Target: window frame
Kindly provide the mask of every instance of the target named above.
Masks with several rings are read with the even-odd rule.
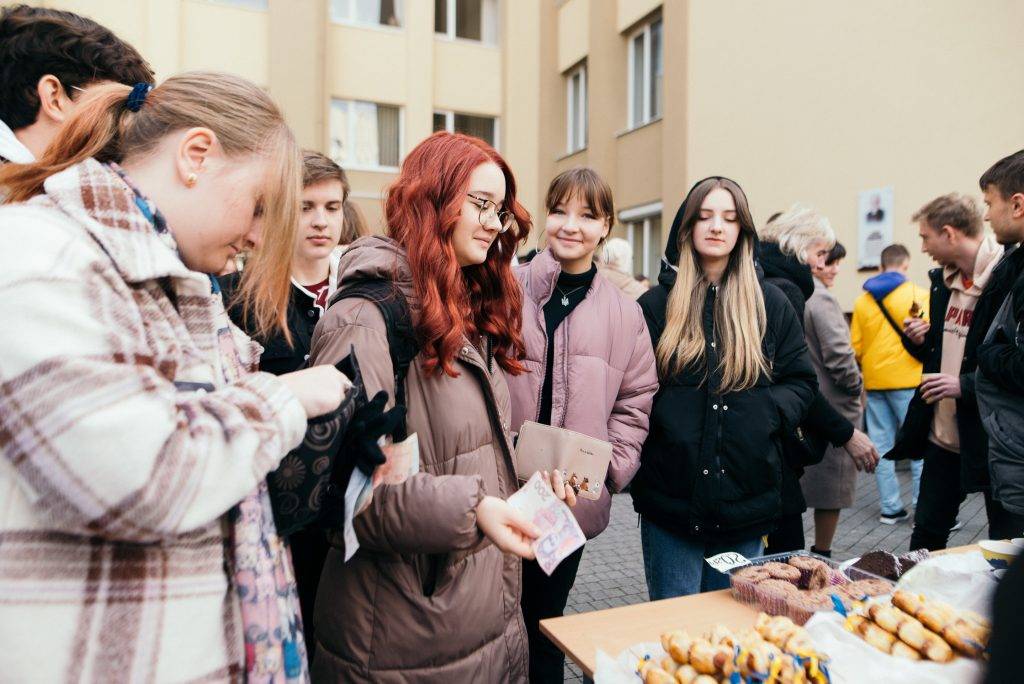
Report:
[[[354,163],[346,163],[335,159],[333,160],[347,171],[361,171],[395,173],[399,172],[401,164],[404,158],[405,144],[405,108],[401,105],[362,99],[337,96],[331,96],[329,106],[332,110],[336,103],[346,103],[350,108],[357,103],[373,104],[375,107],[382,106],[394,107],[398,109],[398,163],[394,166],[381,165],[379,151],[378,152],[378,163],[374,165],[362,165]],[[344,139],[355,139],[355,119],[350,110],[348,118],[349,131],[350,137]],[[333,137],[330,128],[330,116],[328,122],[328,136]]]
[[[662,113],[653,116],[652,107],[651,83],[653,78],[653,66],[651,50],[652,44],[652,27],[661,22],[662,67],[664,70],[664,26],[662,17],[658,16],[648,21],[629,35],[627,45],[627,101],[628,113],[627,130],[632,130],[661,119]],[[643,39],[643,60],[641,110],[638,117],[634,102],[636,85],[634,75],[636,59],[635,55],[634,44],[639,39]],[[664,102],[664,92],[660,100]]]
[[[360,21],[354,17],[355,5],[356,0],[339,0],[346,3],[349,9],[349,18],[339,18],[335,17],[332,9],[335,0],[328,0],[327,5],[328,20],[333,24],[390,32],[401,32],[405,30],[405,25],[393,26],[377,23],[371,23]],[[403,5],[403,10],[405,9],[404,5],[407,0],[399,0]],[[418,0],[408,0],[414,2]]]
[[[660,201],[628,209],[619,213],[619,222],[625,227],[626,237],[635,256],[638,252],[635,231],[636,227],[641,229],[641,241],[643,272],[647,278],[653,280],[657,278],[659,268],[652,273],[649,261],[650,252],[647,247],[651,239],[651,221],[656,218],[660,220],[662,216],[663,204]],[[658,267],[657,261],[653,266]]]
[[[500,117],[482,114],[478,114],[444,109],[433,109],[432,116],[437,115],[443,115],[445,118],[445,131],[451,133],[455,133],[454,124],[454,119],[456,115],[460,115],[492,119],[494,124],[494,142],[490,143],[495,150],[500,151]],[[433,121],[430,129],[433,130]]]
[[[435,38],[451,42],[464,42],[468,44],[496,47],[501,43],[500,33],[500,0],[478,0],[482,3],[492,1],[495,5],[496,20],[499,24],[496,28],[494,42],[483,39],[464,38],[456,35],[456,0],[446,0],[446,31],[437,31],[435,24],[434,33]],[[483,34],[483,26],[481,26],[481,34]]]
[[[587,88],[587,65],[585,61],[566,73],[566,119],[567,123],[566,154],[569,155],[577,153],[586,149],[589,141],[589,108]],[[580,91],[579,103],[583,106],[576,110],[577,104],[573,97],[573,79],[579,75]],[[577,133],[581,133],[580,145],[576,145]]]

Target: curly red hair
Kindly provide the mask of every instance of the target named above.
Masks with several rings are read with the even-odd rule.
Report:
[[[388,234],[406,250],[421,308],[417,328],[424,370],[429,373],[441,371],[454,378],[458,375],[453,363],[463,344],[464,337],[476,342],[484,333],[491,338],[493,357],[504,371],[517,375],[526,370],[520,362],[526,351],[521,335],[522,302],[520,288],[511,270],[511,257],[519,241],[529,232],[531,221],[528,211],[516,200],[516,184],[509,166],[493,147],[475,137],[438,131],[418,145],[405,158],[398,179],[390,186],[384,208]],[[503,206],[515,216],[516,226],[498,235],[483,264],[459,268],[451,239],[460,216],[471,173],[483,163],[494,162],[505,176],[506,188]]]

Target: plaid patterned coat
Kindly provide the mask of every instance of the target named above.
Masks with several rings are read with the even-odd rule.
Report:
[[[232,582],[231,531],[224,514],[250,492],[302,438],[307,421],[298,400],[275,376],[253,372],[260,348],[229,323],[208,277],[189,271],[138,208],[128,187],[110,169],[90,160],[48,178],[43,194],[24,204],[0,207],[0,550],[0,679],[7,681],[217,681],[241,679],[245,664],[239,605]],[[238,381],[225,384],[225,364],[236,366]],[[214,385],[214,391],[195,391],[195,383]]]

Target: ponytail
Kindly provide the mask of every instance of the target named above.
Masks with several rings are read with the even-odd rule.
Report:
[[[239,300],[257,335],[268,336],[279,329],[288,337],[286,318],[290,295],[290,271],[294,237],[299,215],[302,169],[300,150],[278,107],[264,90],[239,76],[214,72],[191,72],[173,76],[144,95],[144,88],[112,83],[92,86],[40,159],[28,165],[9,164],[0,169],[0,195],[6,194],[5,202],[22,202],[42,192],[46,178],[91,158],[103,163],[118,162],[150,152],[171,132],[197,127],[211,128],[226,155],[242,158],[257,155],[270,160],[264,199],[264,233],[261,246],[254,251],[245,269],[239,289]]]

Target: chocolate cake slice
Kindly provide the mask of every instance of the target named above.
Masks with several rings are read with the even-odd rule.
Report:
[[[858,561],[850,567],[895,581],[901,575],[901,565],[899,559],[894,555],[888,552],[880,551],[873,551],[863,555]]]

